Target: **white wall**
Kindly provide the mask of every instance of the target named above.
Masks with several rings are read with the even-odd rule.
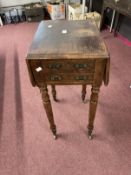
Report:
[[[0,7],[6,7],[18,5],[22,5],[34,2],[40,2],[40,0],[0,0]]]

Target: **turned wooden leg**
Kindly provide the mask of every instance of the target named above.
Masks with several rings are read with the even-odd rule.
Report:
[[[42,86],[44,87],[40,87],[40,91],[42,95],[43,104],[47,115],[48,121],[49,119],[50,128],[53,134],[55,140],[56,138],[56,126],[54,122],[54,119],[52,110],[51,103],[49,98],[47,86]]]
[[[82,93],[81,97],[83,102],[84,102],[86,94],[86,85],[82,85]]]
[[[96,111],[98,100],[98,96],[100,88],[98,85],[98,87],[96,86],[92,86],[91,93],[90,101],[89,112],[89,116],[88,131],[88,135],[89,139],[92,139],[92,133],[94,126],[94,122]]]
[[[56,97],[56,92],[55,85],[51,85],[52,90],[52,94],[54,101],[58,102],[56,101],[58,101]]]

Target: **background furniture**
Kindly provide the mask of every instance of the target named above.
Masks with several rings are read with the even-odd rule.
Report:
[[[35,3],[40,2],[40,0],[21,0],[23,1],[15,0],[0,0],[0,3],[1,7],[9,7],[13,6],[11,7],[18,6],[23,6],[24,4]]]
[[[116,14],[114,20],[115,20],[114,29],[114,34],[115,34],[119,27],[121,21],[119,21],[119,14],[122,14],[123,15],[131,18],[131,1],[129,0],[117,0],[119,1],[111,0],[104,0],[103,5],[101,21],[100,29],[102,29],[103,24],[105,15],[105,11],[107,8],[111,8],[111,9],[115,10]]]
[[[38,22],[42,20],[44,20],[44,9],[42,4],[40,3],[31,3],[29,4],[28,4],[24,6],[25,10],[25,12],[26,18],[28,22]]]
[[[22,22],[26,20],[24,11],[23,6],[20,6],[16,5],[14,6],[6,7],[2,7],[1,10],[1,16],[3,23],[4,24],[15,23]]]
[[[56,138],[56,126],[54,120],[51,104],[48,93],[47,85],[53,85],[53,95],[56,100],[56,93],[54,85],[83,85],[83,100],[84,98],[84,94],[86,89],[86,85],[91,85],[92,87],[91,93],[89,114],[88,133],[89,138],[92,138],[92,133],[93,129],[96,110],[98,99],[98,94],[103,80],[106,86],[109,80],[109,55],[107,51],[106,47],[102,39],[100,38],[99,33],[94,21],[69,21],[64,20],[60,21],[51,21],[41,22],[36,33],[32,44],[26,60],[30,77],[31,82],[33,86],[38,86],[42,95],[43,103],[50,125],[52,131],[55,138]]]

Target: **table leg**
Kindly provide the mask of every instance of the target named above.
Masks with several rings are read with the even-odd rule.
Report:
[[[86,94],[86,85],[82,85],[82,93],[81,97],[83,102],[84,102]]]
[[[56,97],[56,92],[55,85],[51,85],[52,90],[52,94],[54,101],[58,101]]]
[[[53,134],[55,140],[56,138],[56,126],[54,122],[53,112],[52,109],[50,100],[48,92],[47,86],[42,86],[44,87],[40,87],[40,91],[42,95],[43,104],[46,112],[47,116],[50,126],[50,128]]]
[[[89,116],[88,131],[88,135],[89,139],[92,139],[92,133],[94,126],[94,122],[96,111],[98,100],[98,96],[100,88],[99,86],[92,86],[91,92],[90,103],[89,112]]]

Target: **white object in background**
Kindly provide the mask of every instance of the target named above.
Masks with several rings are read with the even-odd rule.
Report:
[[[114,22],[116,12],[117,11],[113,10],[112,21],[111,20],[110,32],[112,32],[112,30]]]
[[[80,4],[81,2],[81,0],[64,0],[64,3],[67,4],[71,4],[75,3]]]
[[[95,12],[90,12],[85,14],[85,19],[88,20],[89,19],[94,20],[99,30],[100,28],[101,15],[97,12],[93,11]]]
[[[63,19],[65,19],[65,4],[61,3],[59,4],[55,4],[47,3],[47,9],[50,15],[52,20]]]
[[[68,19],[71,20],[76,20],[79,18],[77,17],[83,14],[82,11],[82,10],[85,12],[84,13],[88,12],[87,11],[87,9],[86,5],[84,10],[83,9],[83,6],[84,5],[80,4],[74,3],[76,4],[72,4],[68,5]]]
[[[3,26],[3,23],[1,17],[0,18],[0,25]]]
[[[94,20],[99,30],[100,28],[101,15],[97,12],[90,12],[88,13],[84,13],[84,17],[83,19],[83,14],[81,13],[76,13],[71,16],[72,15],[68,16],[70,17],[69,20],[89,20],[87,19],[92,20]],[[73,13],[69,13],[71,14]]]

